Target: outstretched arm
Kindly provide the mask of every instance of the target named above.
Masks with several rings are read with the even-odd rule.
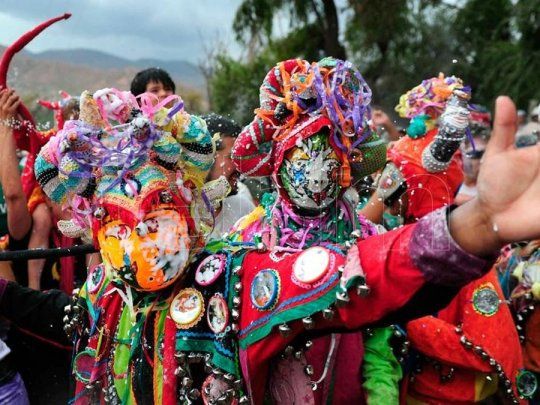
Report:
[[[6,202],[8,221],[8,229],[11,236],[17,240],[21,240],[29,231],[31,227],[31,218],[27,207],[27,203],[22,186],[16,153],[16,146],[14,137],[12,131],[12,126],[16,119],[16,111],[21,101],[19,97],[13,90],[4,89],[0,91],[0,150],[2,151],[0,155],[0,178]]]

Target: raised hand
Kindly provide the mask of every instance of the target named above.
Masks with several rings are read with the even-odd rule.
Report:
[[[454,211],[450,219],[450,229],[457,242],[468,251],[478,255],[493,253],[504,244],[517,241],[536,239],[540,237],[540,144],[519,149],[514,146],[514,140],[517,127],[517,116],[516,109],[510,98],[502,96],[497,99],[496,104],[493,132],[481,162],[479,175],[477,183],[478,197]]]
[[[17,113],[17,109],[21,102],[19,97],[14,90],[10,89],[0,89],[0,116],[1,124],[10,124],[7,122],[15,117]]]

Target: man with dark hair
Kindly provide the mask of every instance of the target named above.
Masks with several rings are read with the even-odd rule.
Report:
[[[221,210],[216,217],[214,229],[209,238],[219,238],[231,228],[237,220],[251,212],[255,207],[251,194],[248,188],[242,183],[238,179],[239,174],[234,165],[231,158],[231,151],[237,136],[241,131],[241,127],[233,120],[214,113],[201,117],[206,121],[209,132],[214,136],[220,136],[216,141],[216,151],[215,162],[208,176],[208,180],[216,180],[221,176],[225,176],[229,183],[231,188],[231,192],[228,197],[224,199]]]
[[[167,72],[160,68],[148,68],[137,73],[131,83],[131,93],[136,96],[148,92],[154,94],[161,101],[171,95],[175,94],[176,88],[175,83]]]

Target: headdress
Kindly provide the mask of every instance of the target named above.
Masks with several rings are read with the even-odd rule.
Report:
[[[463,85],[462,80],[454,76],[446,77],[441,73],[438,77],[425,80],[420,84],[400,97],[400,102],[396,108],[402,117],[411,118],[411,124],[407,130],[407,135],[398,140],[388,152],[388,158],[401,173],[407,184],[408,202],[407,220],[417,219],[442,206],[451,204],[454,196],[463,179],[459,147],[468,129],[470,112],[467,101],[470,97],[470,89]]]
[[[355,166],[359,175],[367,175],[377,170],[384,162],[385,146],[368,124],[370,117],[371,90],[357,69],[349,62],[331,58],[326,58],[316,63],[310,63],[304,60],[297,59],[280,62],[268,72],[260,89],[260,107],[256,111],[256,118],[240,134],[233,149],[232,155],[238,170],[246,176],[261,176],[276,175],[285,153],[303,139],[307,138],[322,130],[328,131],[331,144],[338,154],[342,165],[340,180],[341,185],[346,187],[350,185],[351,177],[351,166]]]
[[[188,236],[197,245],[199,232],[193,218],[199,216],[200,204],[211,211],[211,203],[195,185],[196,181],[186,182],[186,178],[197,179],[199,170],[205,170],[204,161],[213,158],[214,147],[203,120],[185,113],[180,97],[174,96],[176,103],[170,110],[162,109],[160,105],[152,107],[148,100],[141,102],[141,108],[132,94],[114,89],[103,89],[95,93],[83,92],[80,99],[80,119],[67,121],[64,126],[43,148],[36,160],[35,169],[37,179],[45,192],[53,201],[64,205],[72,210],[73,220],[58,224],[62,231],[76,237],[87,228],[92,228],[96,239],[104,221],[119,220],[133,231],[144,216],[158,206],[164,205],[179,213],[188,226]],[[197,138],[208,151],[202,160],[197,160],[190,156],[183,155],[181,146],[187,137],[190,142]]]

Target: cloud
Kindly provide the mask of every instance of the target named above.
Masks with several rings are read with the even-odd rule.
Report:
[[[73,15],[68,21],[60,22],[46,31],[29,46],[29,50],[38,51],[49,49],[65,49],[82,47],[100,50],[131,59],[143,58],[182,59],[196,62],[203,57],[203,44],[211,44],[218,36],[233,53],[239,52],[231,28],[233,17],[240,0],[163,0],[145,1],[95,0],[58,0],[54,2],[48,2],[41,0],[2,0],[2,12],[0,12],[0,43],[7,45],[36,24],[49,18],[70,11]]]

